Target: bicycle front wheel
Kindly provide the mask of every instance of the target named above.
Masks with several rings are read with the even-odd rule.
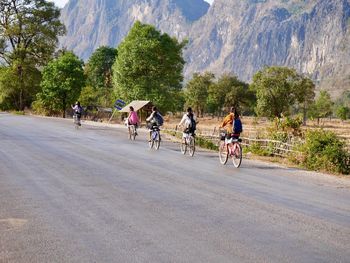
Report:
[[[160,134],[159,131],[154,142],[155,146],[154,144],[156,150],[158,150],[160,146],[161,136],[160,138]]]
[[[192,156],[194,155],[195,151],[195,138],[192,136],[191,135],[189,142],[189,155]]]
[[[238,143],[236,143],[234,151],[232,157],[233,164],[236,168],[240,167],[242,160],[242,148],[240,144]]]
[[[226,146],[225,141],[220,141],[219,146],[219,155],[220,163],[224,165],[225,164],[227,163],[228,157],[227,144]]]

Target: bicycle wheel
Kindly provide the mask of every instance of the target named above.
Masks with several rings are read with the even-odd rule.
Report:
[[[136,134],[135,126],[133,125],[131,125],[131,140],[135,140]]]
[[[158,131],[154,142],[155,146],[154,144],[156,150],[158,150],[160,146],[161,136],[160,138],[160,134]]]
[[[232,157],[232,160],[235,167],[237,168],[241,165],[242,159],[242,149],[240,144],[238,143],[236,143],[234,147],[235,147]]]
[[[184,154],[186,153],[187,149],[187,147],[186,138],[183,138],[180,145],[181,153]]]
[[[226,146],[225,141],[220,141],[219,146],[219,155],[220,163],[224,165],[225,164],[227,163],[228,157],[227,144]]]
[[[130,141],[132,138],[132,133],[130,125],[128,128],[128,137]]]
[[[192,156],[194,155],[195,151],[195,138],[192,136],[190,136],[189,141],[189,155]]]
[[[154,141],[152,137],[149,142],[149,148],[152,149],[154,145]]]

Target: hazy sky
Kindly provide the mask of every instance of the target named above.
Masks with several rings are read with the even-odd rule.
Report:
[[[67,0],[53,0],[57,6],[62,7],[69,1]],[[211,3],[215,0],[204,0],[210,3]]]

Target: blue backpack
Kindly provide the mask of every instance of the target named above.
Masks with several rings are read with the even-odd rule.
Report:
[[[164,121],[162,116],[158,113],[157,112],[154,116],[155,124],[156,122],[157,126],[162,126]]]
[[[242,128],[242,124],[240,119],[235,119],[233,125],[233,132],[236,133],[242,133],[243,129]]]

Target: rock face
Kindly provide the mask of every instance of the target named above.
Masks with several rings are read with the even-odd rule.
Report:
[[[61,19],[67,27],[67,35],[60,39],[61,46],[71,49],[84,59],[87,59],[95,49],[102,45],[106,45],[116,47],[127,34],[134,22],[138,20],[142,22],[154,25],[163,32],[167,32],[172,36],[182,39],[188,36],[189,25],[193,22],[197,20],[207,12],[209,4],[202,0],[70,0],[66,6],[62,9]]]
[[[315,80],[319,88],[324,88],[330,91],[334,97],[339,95],[343,90],[350,89],[350,0],[215,0],[210,9],[207,3],[200,0],[71,0],[62,11],[62,20],[67,27],[68,32],[67,36],[61,39],[62,45],[72,50],[85,59],[100,45],[117,46],[136,20],[154,25],[159,29],[181,39],[188,38],[190,43],[184,54],[187,62],[185,69],[185,77],[189,78],[195,72],[202,72],[208,70],[220,75],[225,72],[235,72],[242,80],[250,81],[254,73],[266,65],[276,65],[292,67],[303,73],[307,74]]]

